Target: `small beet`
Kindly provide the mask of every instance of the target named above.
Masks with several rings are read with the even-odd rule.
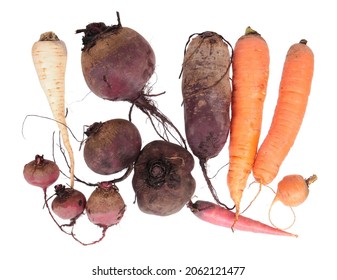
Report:
[[[102,227],[106,229],[111,226],[119,223],[123,216],[126,209],[126,206],[122,197],[119,192],[117,187],[113,184],[109,182],[101,182],[97,188],[93,191],[88,199],[86,207],[86,212],[89,219],[92,223]]]
[[[130,166],[136,159],[141,149],[141,136],[136,126],[130,121],[122,119],[113,119],[105,122],[97,122],[91,125],[85,133],[88,137],[85,142],[84,151],[83,153],[85,162],[90,169],[95,172],[102,175],[108,175],[116,173]]]
[[[51,206],[54,213],[59,217],[63,219],[75,219],[82,214],[86,206],[86,198],[83,193],[73,188],[67,188],[63,185],[60,184],[55,186],[55,191],[57,195],[53,201]]]
[[[34,160],[30,162],[25,165],[23,171],[23,175],[25,179],[29,184],[40,187],[45,190],[57,180],[59,176],[60,172],[59,168],[55,162],[47,159],[44,159],[44,155],[36,155]]]
[[[143,212],[160,216],[166,216],[176,213],[181,210],[190,199],[194,193],[196,185],[195,181],[191,174],[194,164],[193,156],[184,148],[178,145],[165,141],[158,140],[148,143],[142,150],[135,164],[134,171],[134,176],[132,182],[139,208]]]

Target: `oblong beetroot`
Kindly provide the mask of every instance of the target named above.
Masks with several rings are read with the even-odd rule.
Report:
[[[59,217],[63,219],[75,219],[82,214],[86,206],[86,198],[83,193],[73,188],[67,187],[67,188],[63,185],[60,184],[55,186],[55,191],[57,196],[54,199],[51,206],[54,213]]]
[[[88,218],[92,223],[105,228],[118,224],[122,218],[126,209],[126,206],[122,197],[119,192],[117,187],[113,184],[109,182],[101,182],[97,188],[92,192],[88,199],[86,207],[86,211]]]
[[[86,132],[87,138],[85,142],[83,154],[85,162],[90,169],[95,172],[102,175],[109,175],[120,171],[130,166],[136,159],[141,149],[142,142],[140,133],[135,125],[130,121],[122,119],[113,119],[105,122],[97,122],[91,125]]]
[[[149,143],[143,148],[135,164],[132,184],[136,195],[137,203],[141,211],[150,214],[165,216],[176,213],[181,210],[184,206],[191,198],[194,193],[196,185],[195,181],[191,174],[194,166],[194,160],[192,155],[184,148],[178,145],[165,141],[157,140]]]
[[[205,179],[214,198],[218,203],[228,207],[220,201],[209,177],[207,173],[206,164],[208,160],[215,157],[221,152],[227,141],[230,128],[230,108],[232,91],[229,72],[231,64],[231,57],[229,49],[230,44],[221,36],[215,32],[207,31],[193,37],[186,46],[182,70],[182,90],[184,109],[184,114],[186,138],[192,152],[198,159]]]
[[[183,96],[185,128],[187,141],[194,155],[205,161],[218,155],[223,148],[228,138],[230,123],[231,86],[229,72],[231,61],[228,44],[225,41],[218,33],[208,31],[199,34],[191,40],[186,48],[182,70],[182,94]]]
[[[58,165],[53,161],[46,159],[45,160],[43,155],[36,155],[34,160],[29,162],[30,163],[25,164],[23,171],[23,175],[26,181],[31,185],[40,187],[45,190],[57,180],[59,176],[60,172]]]

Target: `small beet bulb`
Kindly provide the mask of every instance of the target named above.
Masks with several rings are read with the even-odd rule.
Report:
[[[63,186],[65,185],[59,184],[55,186],[55,192],[57,196],[54,199],[51,206],[54,213],[59,217],[63,219],[68,219],[73,220],[80,216],[83,212],[86,206],[86,198],[83,193],[73,188]]]
[[[31,185],[41,187],[44,191],[58,179],[60,172],[59,168],[55,162],[47,159],[44,159],[44,155],[36,155],[34,160],[29,162],[30,163],[25,164],[23,171],[23,175],[26,181]]]
[[[111,226],[118,224],[122,218],[126,209],[126,206],[122,197],[119,192],[117,187],[113,183],[109,182],[101,182],[95,190],[91,194],[88,199],[86,207],[86,211],[88,218],[92,223],[97,225],[105,229]]]
[[[142,150],[135,164],[134,170],[134,174],[132,182],[139,208],[143,212],[160,216],[166,216],[176,213],[182,209],[191,198],[194,193],[196,185],[195,181],[191,174],[194,164],[193,156],[184,148],[176,144],[160,140],[149,142]]]
[[[132,122],[122,119],[113,119],[105,122],[97,122],[93,124],[87,129],[86,134],[88,137],[85,143],[83,154],[85,162],[90,169],[96,173],[103,175],[108,175],[116,173],[130,166],[136,159],[141,149],[141,136],[136,126]]]

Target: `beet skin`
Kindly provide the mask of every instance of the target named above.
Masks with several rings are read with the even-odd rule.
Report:
[[[184,57],[182,77],[182,91],[183,97],[186,138],[191,149],[194,155],[205,162],[209,159],[218,155],[223,148],[227,140],[229,132],[230,122],[231,84],[229,77],[229,69],[231,61],[228,45],[221,36],[213,32],[204,32],[193,38],[187,47]]]
[[[117,187],[113,184],[109,182],[101,182],[97,188],[92,192],[87,201],[86,210],[88,218],[92,223],[105,228],[118,224],[122,218],[126,209],[126,206],[122,197],[119,192]]]
[[[140,210],[148,214],[152,214],[162,216],[170,215],[176,213],[182,209],[191,198],[194,193],[196,184],[191,172],[194,166],[194,160],[192,155],[184,148],[178,145],[166,141],[159,140],[148,143],[142,150],[135,164],[134,170],[134,174],[132,182],[138,205]]]
[[[92,92],[103,99],[129,101],[134,102],[141,94],[143,89],[154,72],[155,68],[155,57],[153,49],[143,36],[131,28],[121,26],[120,24],[112,26],[107,26],[103,23],[91,23],[84,29],[76,32],[84,32],[83,43],[84,46],[82,50],[81,61],[83,75],[88,86]]]
[[[97,122],[91,125],[85,133],[88,137],[85,143],[83,154],[85,162],[90,169],[96,173],[103,175],[108,175],[116,173],[130,166],[136,159],[141,149],[142,142],[141,141],[141,136],[136,126],[130,121],[122,119],[114,119],[104,122]]]
[[[57,196],[55,198],[52,203],[52,209],[56,215],[63,219],[75,219],[82,214],[86,206],[86,198],[83,193],[73,188],[63,186],[60,184],[55,186],[55,191]]]
[[[36,155],[34,160],[29,162],[30,163],[25,164],[23,171],[23,175],[26,181],[31,185],[41,187],[45,191],[51,185],[59,178],[60,171],[58,165],[53,161],[46,159],[45,160],[43,155]]]

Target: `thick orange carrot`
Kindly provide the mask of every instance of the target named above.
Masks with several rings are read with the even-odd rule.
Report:
[[[229,147],[229,168],[227,182],[231,197],[235,204],[236,210],[234,225],[238,218],[240,210],[240,203],[242,198],[242,194],[246,186],[249,175],[252,169],[258,145],[260,134],[262,121],[263,109],[269,75],[269,50],[266,41],[255,31],[248,27],[244,36],[240,37],[236,44],[234,49],[232,69],[233,69],[233,83],[232,112]]]
[[[312,81],[314,68],[314,56],[312,51],[306,44],[307,40],[303,40],[291,46],[286,56],[283,69],[279,90],[279,95],[272,122],[267,135],[258,151],[253,168],[253,174],[256,181],[263,185],[268,185],[277,175],[281,165],[294,143],[303,120],[306,109]]]
[[[39,40],[33,44],[32,51],[32,55],[33,61],[38,77],[41,86],[46,95],[55,120],[57,121],[64,145],[69,155],[70,165],[70,186],[73,187],[74,183],[74,157],[71,145],[69,139],[68,130],[66,125],[65,112],[65,74],[67,59],[67,51],[65,43],[58,38],[53,32],[47,32],[42,34]]]
[[[230,228],[233,224],[233,219],[235,219],[235,213],[216,204],[206,201],[199,200],[193,203],[191,201],[188,206],[192,212],[200,219],[209,223],[220,226]],[[238,230],[243,231],[276,235],[289,236],[297,237],[297,235],[275,228],[261,222],[240,215],[237,220],[235,228]]]

